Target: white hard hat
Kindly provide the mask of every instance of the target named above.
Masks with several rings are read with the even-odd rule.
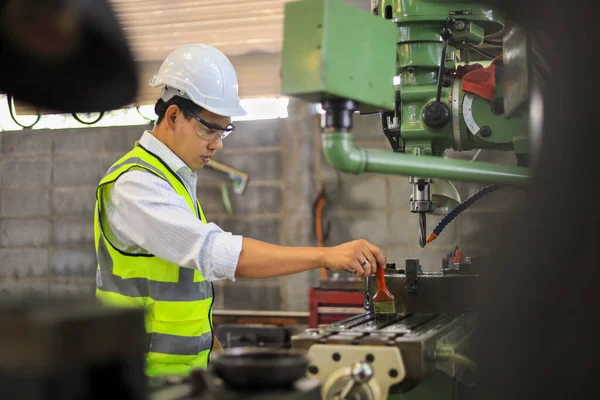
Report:
[[[161,97],[165,102],[176,95],[190,100],[207,110],[219,115],[228,117],[243,116],[247,114],[246,110],[241,106],[238,91],[238,82],[236,73],[229,59],[220,51],[212,46],[201,44],[190,44],[175,50],[164,60],[158,72],[149,82],[151,87],[162,87]]]

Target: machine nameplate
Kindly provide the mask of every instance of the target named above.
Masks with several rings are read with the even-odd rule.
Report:
[[[471,15],[473,15],[473,11],[471,10],[463,10],[459,11],[449,11],[449,15],[454,16]]]

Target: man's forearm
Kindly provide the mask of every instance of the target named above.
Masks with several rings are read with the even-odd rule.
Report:
[[[240,255],[236,272],[236,278],[266,278],[287,275],[301,272],[317,268],[323,265],[324,254],[326,249],[313,247],[292,247],[280,246],[267,243],[248,238],[243,238],[242,250]]]

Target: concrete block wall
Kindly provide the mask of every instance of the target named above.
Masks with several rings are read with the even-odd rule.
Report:
[[[92,296],[94,292],[96,261],[93,238],[93,215],[96,186],[108,167],[131,145],[144,127],[130,127],[117,129],[99,128],[60,130],[42,130],[14,132],[3,132],[0,136],[1,157],[0,162],[0,294],[38,295],[42,296],[72,294]]]
[[[505,210],[519,198],[518,191],[506,189],[492,194],[454,221],[437,241],[422,249],[418,245],[418,218],[407,210],[410,187],[407,178],[369,174],[358,176],[338,173],[324,162],[320,149],[319,122],[307,104],[291,100],[288,119],[238,122],[238,130],[226,140],[224,150],[216,155],[217,160],[250,174],[250,182],[242,195],[236,195],[229,189],[235,215],[228,215],[221,199],[221,186],[226,180],[225,174],[206,168],[199,173],[198,194],[207,217],[228,231],[272,243],[299,246],[316,245],[313,223],[313,203],[321,186],[325,187],[329,201],[323,217],[332,224],[327,246],[363,237],[382,248],[388,260],[402,263],[406,257],[419,257],[425,270],[438,270],[443,256],[458,244],[470,253],[484,250],[484,244],[478,242],[481,231],[486,228],[486,217]],[[93,213],[96,185],[111,164],[132,147],[146,126],[129,127],[9,132],[0,133],[0,294],[50,295],[73,294],[93,295],[96,264],[93,239]],[[319,271],[311,271],[287,277],[229,282],[217,282],[215,309],[308,310],[308,289],[318,283]],[[389,149],[389,144],[383,138],[377,116],[355,117],[356,143],[368,147]],[[499,152],[483,152],[479,160],[514,163],[510,155]],[[461,195],[465,198],[481,186],[471,184],[458,184]],[[428,227],[433,228],[440,218],[428,217]],[[453,156],[471,158],[472,152]]]

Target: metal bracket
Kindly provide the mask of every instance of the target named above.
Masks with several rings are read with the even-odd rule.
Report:
[[[241,195],[245,189],[249,178],[247,174],[212,159],[207,165],[210,168],[226,174],[228,178],[232,183],[234,194]],[[223,203],[228,215],[233,215],[234,213],[232,203],[226,183],[223,183],[220,188]]]
[[[220,172],[226,173],[228,177],[233,183],[233,190],[235,194],[239,195],[243,193],[248,182],[249,178],[247,174],[212,159],[207,165],[209,167]]]
[[[406,284],[406,288],[407,292],[412,293],[416,293],[418,290],[418,277],[419,259],[406,259],[405,262]]]

